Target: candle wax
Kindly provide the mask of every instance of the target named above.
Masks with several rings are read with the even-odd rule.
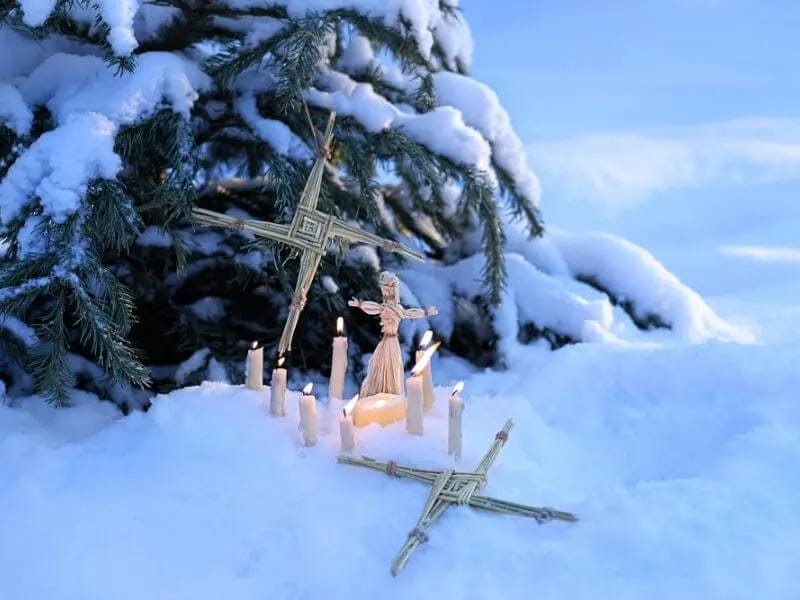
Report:
[[[423,435],[423,379],[420,374],[419,376],[411,376],[407,381],[406,430],[413,435]]]
[[[333,340],[333,352],[331,372],[329,387],[329,398],[343,399],[344,382],[347,366],[347,359],[348,339],[344,336],[336,336]]]
[[[287,372],[285,368],[277,368],[273,370],[271,386],[270,407],[270,413],[275,416],[285,416],[285,398],[286,392]]]
[[[302,434],[305,446],[314,446],[317,441],[317,426],[316,403],[316,398],[312,395],[307,395],[303,394],[300,398],[299,404]]]

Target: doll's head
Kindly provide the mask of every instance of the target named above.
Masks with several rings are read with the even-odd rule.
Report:
[[[394,273],[387,271],[383,271],[380,275],[379,282],[384,302],[390,302],[399,303],[400,299],[399,279]]]

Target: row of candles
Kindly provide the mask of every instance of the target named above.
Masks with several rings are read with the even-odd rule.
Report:
[[[433,333],[429,329],[423,336],[415,356],[416,362],[406,383],[407,390],[405,411],[406,429],[410,434],[421,436],[424,432],[424,412],[432,408],[435,399],[431,367],[431,359],[441,342],[430,345]],[[333,356],[329,389],[329,398],[342,399],[347,363],[348,338],[343,335],[343,320],[340,316],[337,320],[337,335],[333,340]],[[463,382],[459,382],[454,388],[448,403],[448,452],[458,460],[461,456],[463,401],[459,395],[463,388]],[[316,399],[312,394],[313,384],[309,383],[303,390],[299,402],[300,426],[305,446],[314,446],[317,441]],[[287,373],[282,356],[272,374],[270,405],[270,414],[280,417],[285,416],[285,403],[287,379]],[[359,399],[358,394],[344,405],[339,419],[340,427],[341,447],[342,451],[352,451],[355,447],[355,433],[354,410]],[[246,388],[253,390],[261,390],[263,386],[263,348],[254,341],[247,355]]]

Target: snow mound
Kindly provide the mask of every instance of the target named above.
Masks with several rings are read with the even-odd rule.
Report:
[[[455,464],[447,455],[447,399],[454,372],[441,358],[432,364],[438,400],[425,419],[425,436],[408,436],[402,424],[357,430],[357,453],[425,468],[470,468],[476,464],[507,417],[516,424],[489,474],[484,494],[512,501],[573,511],[582,519],[578,523],[537,525],[531,520],[476,512],[468,507],[450,507],[398,578],[392,579],[388,566],[422,511],[430,487],[338,463],[340,402],[317,402],[320,441],[314,448],[303,448],[298,430],[298,391],[287,392],[287,418],[269,417],[269,388],[260,393],[214,382],[157,397],[150,411],[121,418],[111,404],[77,396],[74,409],[56,410],[31,397],[11,408],[0,403],[0,526],[3,536],[0,593],[4,598],[53,598],[68,600],[167,598],[305,599],[318,597],[407,599],[462,598],[791,598],[796,585],[799,489],[795,475],[800,467],[800,418],[792,391],[800,387],[800,348],[707,344],[659,348],[582,345],[554,353],[530,351],[512,371],[474,373],[465,378],[464,461]]]
[[[613,295],[619,303],[630,302],[636,316],[643,320],[654,315],[662,320],[681,338],[695,342],[713,339],[743,342],[754,341],[751,334],[734,326],[720,318],[699,294],[681,282],[679,278],[669,271],[646,250],[620,237],[603,233],[578,234],[554,231],[549,234],[560,251],[570,270],[576,277],[590,281]]]

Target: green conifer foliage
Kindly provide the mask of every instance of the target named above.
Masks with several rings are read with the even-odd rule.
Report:
[[[45,21],[33,25],[15,1],[0,2],[0,22],[20,40],[45,40],[51,56],[60,50],[81,59],[93,54],[106,62],[109,95],[138,76],[148,85],[150,69],[164,56],[178,57],[195,83],[190,105],[183,107],[169,74],[162,99],[140,106],[136,115],[108,116],[114,124],[113,152],[120,162],[115,176],[96,176],[82,186],[79,207],[61,219],[48,212],[48,201],[32,193],[10,218],[0,217],[0,300],[1,368],[6,375],[29,373],[37,391],[57,403],[67,403],[69,390],[89,363],[100,367],[108,382],[92,378],[95,391],[132,402],[119,386],[150,386],[155,392],[200,381],[212,368],[237,381],[246,344],[258,339],[273,351],[280,334],[297,272],[291,251],[235,231],[194,227],[189,217],[193,205],[253,218],[289,222],[308,173],[315,144],[311,126],[321,130],[330,108],[325,102],[345,86],[360,86],[386,105],[419,116],[438,111],[436,73],[467,73],[469,54],[452,51],[441,31],[465,32],[462,14],[452,2],[440,1],[437,25],[429,25],[430,45],[421,44],[418,24],[404,15],[376,14],[355,1],[324,12],[298,14],[293,2],[189,2],[165,0],[146,6],[151,26],[133,23],[138,45],[126,54],[112,36],[118,25],[85,16],[97,8],[80,0],[59,0]],[[376,126],[355,109],[339,111],[334,133],[336,143],[321,193],[320,208],[382,235],[418,245],[434,261],[452,262],[477,251],[485,251],[481,303],[499,303],[506,276],[504,261],[504,212],[523,220],[532,236],[543,232],[534,197],[519,188],[519,174],[511,171],[493,147],[489,163],[460,159],[456,142],[445,148],[435,140],[440,133],[401,126]],[[323,262],[296,334],[293,367],[327,370],[332,323],[351,296],[377,295],[375,269],[402,266],[395,257],[378,251],[379,266],[364,249],[334,248]],[[11,181],[15,164],[42,139],[67,123],[58,95],[38,95],[21,85],[33,119],[26,132],[0,123],[0,177]],[[353,349],[368,349],[377,340],[376,322],[356,314],[348,315]],[[34,336],[19,335],[23,323],[33,328]],[[357,46],[370,49],[362,57],[352,54]],[[483,240],[480,248],[468,241],[476,237]],[[285,141],[264,134],[262,126]]]

